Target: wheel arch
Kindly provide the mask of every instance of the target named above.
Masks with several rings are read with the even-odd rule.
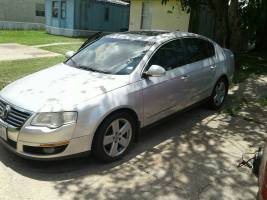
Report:
[[[134,109],[127,107],[121,107],[116,109],[115,109],[105,115],[105,116],[101,121],[96,130],[98,129],[98,128],[103,122],[106,118],[116,113],[123,112],[128,113],[132,116],[133,116],[137,124],[138,122],[139,124],[139,120],[140,121],[137,113]]]
[[[219,78],[216,82],[216,83],[221,79],[225,79],[227,82],[229,88],[229,84],[230,84],[228,76],[225,74],[224,74],[219,77]]]
[[[139,134],[140,124],[140,120],[137,113],[133,108],[127,107],[118,107],[120,108],[116,108],[107,113],[103,116],[102,117],[100,121],[99,119],[99,123],[96,126],[96,127],[92,133],[93,135],[90,142],[91,147],[92,149],[93,142],[95,137],[98,130],[105,120],[106,119],[110,116],[117,113],[121,112],[125,112],[130,114],[135,120],[138,131],[136,135],[135,136],[135,140],[136,142]]]
[[[211,96],[215,87],[217,83],[220,79],[225,79],[226,80],[228,85],[228,90],[229,88],[229,86],[230,82],[228,77],[227,74],[223,73],[225,74],[223,74],[220,76],[218,77],[220,78],[215,79],[213,85],[212,89],[209,94],[209,96]]]

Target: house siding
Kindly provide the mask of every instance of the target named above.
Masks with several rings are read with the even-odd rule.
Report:
[[[75,12],[80,14],[75,15],[75,29],[87,30],[98,31],[108,31],[110,32],[119,31],[122,29],[127,29],[128,31],[129,15],[129,7],[127,6],[121,6],[121,5],[102,2],[91,0],[90,1],[86,0],[76,0],[75,5]],[[104,17],[105,9],[108,8],[109,10],[109,20],[105,21]]]
[[[188,31],[189,24],[190,18],[190,14],[183,11],[182,10],[180,4],[175,0],[170,0],[166,5],[161,3],[161,0],[150,0],[152,1],[144,0],[146,1],[138,0],[131,0],[130,15],[129,29],[132,30],[140,30],[141,28],[142,22],[142,3],[145,2],[149,2],[151,5],[151,29],[155,30],[182,31]]]
[[[47,12],[47,32],[54,34],[72,36],[89,35],[99,31],[106,32],[116,32],[124,30],[128,30],[129,22],[129,6],[126,6],[98,1],[92,0],[67,0],[67,18],[62,20],[60,16],[61,14],[60,12],[58,18],[52,18],[52,0],[46,0]],[[109,10],[109,18],[107,22],[105,19],[105,10],[107,7]]]
[[[142,7],[142,2],[141,0],[137,1],[138,0],[133,0],[131,1],[130,10],[130,17],[129,26],[129,30],[139,30],[141,27],[141,23]]]
[[[66,19],[62,19],[61,16],[61,9],[59,9],[58,17],[56,18],[52,16],[52,1],[50,0],[46,0],[46,25],[48,26],[61,28],[72,29],[74,28],[74,7],[75,9],[74,3],[76,3],[72,0],[65,0],[66,2]],[[60,2],[61,4],[61,0],[57,0]]]
[[[36,16],[36,3],[45,4],[45,0],[0,0],[0,29],[37,29],[44,28],[45,21],[45,17]]]

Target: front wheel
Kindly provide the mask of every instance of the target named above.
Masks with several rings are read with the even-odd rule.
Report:
[[[222,78],[218,80],[214,88],[211,96],[207,104],[208,107],[214,110],[217,110],[221,108],[223,104],[228,93],[228,86],[229,88],[228,81],[224,78]]]
[[[96,133],[93,141],[92,152],[93,156],[97,159],[104,162],[111,162],[119,159],[125,155],[129,149],[133,141],[135,135],[137,131],[137,127],[134,118],[128,113],[121,112],[117,113],[111,115],[105,119],[98,129]]]

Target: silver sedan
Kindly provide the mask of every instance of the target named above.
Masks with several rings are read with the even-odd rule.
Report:
[[[234,68],[234,56],[230,50],[224,49],[209,39],[196,34],[179,32],[145,31],[135,31],[108,35],[86,45],[77,52],[69,52],[65,55],[69,58],[65,62],[30,75],[14,82],[4,88],[0,93],[0,140],[7,148],[21,156],[36,159],[58,159],[83,153],[90,152],[98,159],[106,162],[110,162],[118,159],[125,155],[134,141],[140,128],[147,126],[159,120],[204,100],[211,109],[219,109],[223,104],[227,94],[229,84],[233,78]]]

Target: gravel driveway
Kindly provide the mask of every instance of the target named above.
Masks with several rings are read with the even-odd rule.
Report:
[[[0,145],[0,199],[16,200],[29,199],[76,199],[134,199],[138,200],[147,199],[166,199],[215,200],[250,200],[255,199],[257,191],[257,180],[247,168],[237,168],[236,164],[242,153],[254,151],[258,146],[266,134],[267,126],[266,116],[267,110],[256,103],[256,99],[267,94],[267,77],[260,77],[251,79],[233,88],[228,98],[226,108],[241,103],[242,107],[236,114],[231,116],[227,112],[217,113],[201,108],[197,108],[185,113],[176,116],[149,130],[144,130],[139,142],[125,159],[121,161],[106,165],[96,163],[92,158],[82,158],[53,162],[40,162],[24,160],[8,152]]]

